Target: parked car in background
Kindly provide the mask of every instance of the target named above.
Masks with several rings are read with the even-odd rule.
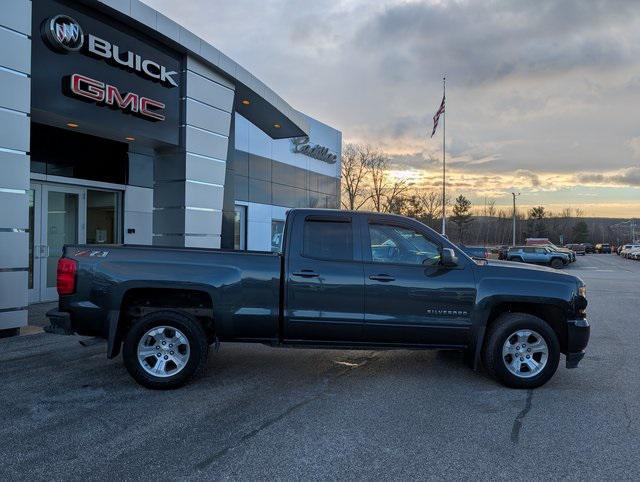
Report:
[[[498,259],[501,260],[506,260],[510,246],[508,245],[502,245],[497,248],[498,254]]]
[[[611,254],[612,252],[611,245],[607,243],[600,243],[595,245],[595,252],[598,254]]]
[[[615,249],[615,251],[618,255],[622,255],[623,251],[627,250],[635,246],[637,246],[640,244],[638,243],[628,243],[630,244],[625,244],[620,246]]]
[[[585,250],[585,251],[587,254],[591,254],[595,253],[595,248],[593,244],[589,243],[583,243]]]
[[[635,251],[639,249],[640,249],[640,244],[628,244],[623,247],[619,254],[623,257],[626,258],[630,257],[630,254]]]
[[[467,246],[460,244],[459,248],[469,256],[473,258],[482,259],[489,259],[489,252],[488,248],[484,247],[471,246]]]
[[[515,261],[536,264],[540,264],[549,266],[555,269],[561,269],[571,261],[567,254],[551,250],[551,249],[545,246],[521,246],[519,247],[514,247],[509,249],[507,257],[508,261]]]
[[[527,238],[525,244],[527,246],[545,246],[554,251],[566,254],[569,258],[569,262],[573,262],[577,259],[575,253],[571,249],[560,247],[551,242],[548,238]]]
[[[586,250],[583,244],[568,244],[564,246],[566,247],[565,248],[571,249],[576,255],[583,256],[586,254]]]
[[[628,257],[630,259],[636,260],[636,261],[640,260],[640,249],[636,249],[632,251],[631,252]]]

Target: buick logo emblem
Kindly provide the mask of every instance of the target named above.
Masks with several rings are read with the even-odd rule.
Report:
[[[78,22],[70,16],[64,15],[57,15],[47,20],[43,26],[44,36],[51,47],[57,50],[62,51],[75,52],[80,50],[84,43],[84,34],[82,28]]]

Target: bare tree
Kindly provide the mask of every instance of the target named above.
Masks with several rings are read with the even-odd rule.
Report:
[[[342,203],[343,207],[349,210],[357,210],[361,208],[366,204],[370,197],[366,184],[366,180],[369,170],[373,152],[370,146],[366,145],[348,144],[343,148],[341,167],[342,186],[344,193]]]
[[[370,187],[371,192],[370,197],[375,211],[380,212],[388,212],[398,205],[399,198],[403,195],[408,188],[407,183],[403,180],[391,182],[388,172],[388,159],[381,153],[377,153],[371,157],[369,165],[369,172],[371,184]]]

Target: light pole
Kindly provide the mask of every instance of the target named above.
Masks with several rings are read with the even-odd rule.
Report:
[[[515,247],[516,245],[516,197],[521,195],[518,193],[512,192],[513,200],[513,214],[512,218],[513,224],[513,237],[512,246]]]

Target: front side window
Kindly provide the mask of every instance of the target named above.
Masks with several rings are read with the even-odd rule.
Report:
[[[429,240],[421,233],[410,228],[395,226],[370,224],[369,228],[371,251],[371,257],[373,262],[433,266],[440,263],[440,251],[439,246]]]
[[[306,220],[304,224],[303,243],[303,256],[315,258],[319,258],[331,260],[353,260],[353,235],[351,222],[324,221]]]

